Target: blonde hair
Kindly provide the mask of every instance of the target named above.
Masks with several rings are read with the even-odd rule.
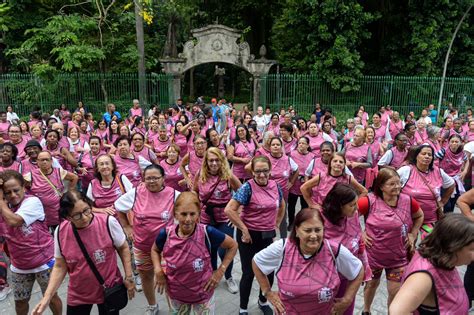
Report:
[[[205,152],[200,172],[199,180],[204,183],[206,182],[211,175],[210,174],[207,160],[210,153],[216,155],[221,163],[221,166],[218,172],[218,175],[221,180],[228,180],[232,177],[232,173],[229,166],[228,162],[221,150],[215,147],[211,147]]]

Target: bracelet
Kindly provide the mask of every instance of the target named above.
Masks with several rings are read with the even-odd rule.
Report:
[[[128,276],[130,277],[125,277],[125,279],[123,280],[133,283],[134,281],[134,280],[133,276]]]

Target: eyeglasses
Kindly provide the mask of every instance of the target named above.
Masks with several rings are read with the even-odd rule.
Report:
[[[270,170],[266,169],[262,170],[254,170],[254,172],[256,175],[265,174],[263,175],[268,175],[270,172]]]
[[[83,212],[76,213],[70,216],[70,218],[77,221],[78,220],[80,220],[83,216],[87,216],[92,213],[92,209],[89,207],[82,211]]]
[[[206,144],[206,142],[196,142],[195,145],[198,146],[202,146]]]
[[[163,178],[163,176],[159,177],[146,177],[143,179],[147,182],[155,182]]]

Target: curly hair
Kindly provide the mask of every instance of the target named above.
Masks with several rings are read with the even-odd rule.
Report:
[[[225,156],[220,149],[215,147],[211,147],[205,152],[203,162],[201,167],[199,179],[202,183],[206,182],[211,175],[209,169],[208,160],[209,154],[214,154],[218,158],[221,163],[221,166],[217,174],[221,180],[229,180],[232,176],[232,171],[231,171],[227,160]]]

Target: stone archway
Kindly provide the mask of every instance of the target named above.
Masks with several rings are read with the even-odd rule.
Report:
[[[175,100],[181,97],[181,82],[184,72],[196,66],[207,63],[226,63],[234,65],[247,71],[253,76],[253,106],[255,111],[259,103],[261,76],[267,74],[272,66],[278,63],[274,60],[265,59],[266,49],[263,44],[260,48],[260,59],[255,59],[254,55],[250,54],[250,48],[247,42],[237,43],[241,35],[241,31],[219,24],[214,24],[202,28],[191,30],[194,39],[186,42],[182,51],[177,58],[166,58],[160,59],[164,72],[173,76],[172,92]]]

